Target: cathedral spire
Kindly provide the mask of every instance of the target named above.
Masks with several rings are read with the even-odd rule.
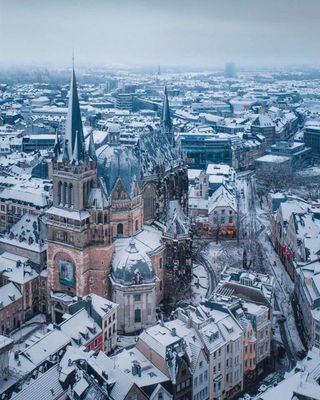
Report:
[[[96,153],[94,141],[93,136],[93,132],[91,129],[89,141],[88,154],[91,159],[92,160],[96,160]]]
[[[170,113],[169,101],[168,98],[167,87],[165,86],[163,103],[161,119],[161,131],[166,135],[167,135],[169,141],[174,147],[175,145],[174,134],[173,130],[173,126]]]
[[[68,141],[68,153],[73,158],[76,153],[77,156],[77,162],[82,163],[85,157],[84,150],[84,137],[81,116],[78,94],[77,87],[74,65],[73,64],[72,74],[69,97],[68,111],[66,125],[65,137]],[[77,145],[77,149],[75,151],[75,145]]]

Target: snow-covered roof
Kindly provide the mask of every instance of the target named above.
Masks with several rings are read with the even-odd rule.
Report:
[[[10,282],[5,285],[1,287],[0,288],[0,309],[4,308],[18,300],[22,299],[22,295],[18,288],[11,282]]]
[[[320,372],[319,366],[320,362],[319,350],[313,347],[308,353],[304,360],[298,363],[294,369],[285,375],[285,379],[276,386],[271,388],[257,396],[257,400],[291,399],[299,398],[301,397],[316,400],[320,400],[320,388],[319,384]]]
[[[116,367],[120,369],[132,382],[137,384],[138,387],[143,387],[160,383],[168,381],[168,377],[162,372],[148,359],[135,347],[127,350],[124,350],[120,353],[112,358]],[[141,369],[141,373],[132,373],[136,365],[139,365]]]
[[[47,246],[46,241],[46,226],[42,222],[39,216],[27,213],[23,215],[19,221],[12,226],[7,234],[0,238],[0,243],[5,243],[13,245],[22,248],[26,248],[29,250],[37,252],[41,252],[45,250]]]
[[[256,159],[255,161],[261,163],[259,162],[270,163],[274,163],[279,164],[287,162],[288,162],[292,159],[289,157],[277,155],[268,154]]]
[[[54,207],[50,207],[47,211],[47,214],[50,215],[58,216],[63,218],[67,218],[75,220],[79,220],[81,221],[86,219],[90,217],[90,213],[87,211],[83,210],[79,211],[68,209],[56,207],[52,206]]]
[[[114,253],[112,263],[112,268],[111,277],[117,282],[126,285],[140,284],[152,283],[156,281],[156,276],[154,267],[149,257],[141,248],[138,250],[134,239],[131,239],[127,248]]]
[[[24,400],[28,399],[37,400],[55,400],[61,396],[65,393],[65,389],[59,379],[60,372],[59,369],[59,364],[56,364],[47,371],[39,376],[37,380],[32,380],[28,385],[24,386],[22,390],[16,394],[14,394],[10,399],[19,400]]]
[[[164,235],[173,235],[174,237],[178,235],[189,235],[189,221],[184,213],[178,200],[173,200],[169,202],[167,211],[166,222],[166,226]]]
[[[144,225],[142,230],[134,236],[136,248],[144,252],[149,256],[151,256],[158,253],[164,249],[164,245],[161,239],[162,237],[162,232],[151,225]],[[116,252],[117,252],[127,248],[130,242],[130,238],[118,238],[115,240]]]
[[[111,301],[105,298],[94,293],[91,293],[87,296],[84,298],[86,299],[90,296],[92,302],[92,306],[93,308],[102,318],[112,310],[115,310],[118,306],[118,304],[114,303]]]
[[[0,255],[0,271],[8,280],[17,284],[24,284],[28,282],[37,277],[38,277],[38,273],[34,270],[30,264],[28,259],[24,257],[19,256],[6,252]]]
[[[0,198],[4,200],[11,200],[18,201],[22,203],[26,203],[42,208],[46,208],[49,204],[49,194],[42,191],[37,190],[33,190],[22,186],[19,188],[4,188],[0,194]]]
[[[210,213],[219,207],[231,208],[232,209],[236,212],[236,200],[234,195],[223,185],[222,185],[209,197],[208,204],[208,209],[209,213]]]

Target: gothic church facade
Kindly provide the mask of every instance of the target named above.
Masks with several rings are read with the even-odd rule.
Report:
[[[53,320],[59,321],[74,296],[81,297],[93,292],[120,303],[118,315],[127,312],[128,318],[119,318],[119,330],[127,333],[139,330],[154,323],[156,318],[156,308],[159,303],[168,301],[170,294],[166,287],[166,271],[178,267],[177,280],[184,273],[186,285],[191,285],[191,239],[188,233],[188,220],[183,216],[177,226],[184,225],[178,232],[169,232],[166,223],[170,203],[174,201],[176,211],[175,219],[186,211],[188,187],[187,170],[175,141],[166,90],[160,130],[154,131],[148,130],[141,135],[134,149],[121,146],[116,134],[110,137],[109,143],[96,149],[91,132],[87,145],[84,138],[75,73],[73,69],[71,82],[65,135],[62,141],[57,135],[52,161],[53,203],[46,216],[48,230],[47,247],[48,286]],[[188,249],[182,252],[184,259],[174,263],[171,256],[167,258],[167,248],[172,249],[172,241],[179,242]],[[154,224],[155,220],[159,222],[160,230]]]

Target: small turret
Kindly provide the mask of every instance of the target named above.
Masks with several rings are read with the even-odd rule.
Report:
[[[93,138],[93,133],[91,130],[89,141],[88,154],[90,159],[94,161],[98,160],[97,159],[96,153],[95,146]]]

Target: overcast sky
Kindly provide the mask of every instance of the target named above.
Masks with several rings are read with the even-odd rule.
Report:
[[[48,65],[70,65],[72,50],[74,48],[76,61],[80,64],[97,64],[158,65],[219,66],[231,60],[240,65],[256,65],[319,64],[320,50],[320,0],[0,0],[0,64],[5,65],[25,64]]]

